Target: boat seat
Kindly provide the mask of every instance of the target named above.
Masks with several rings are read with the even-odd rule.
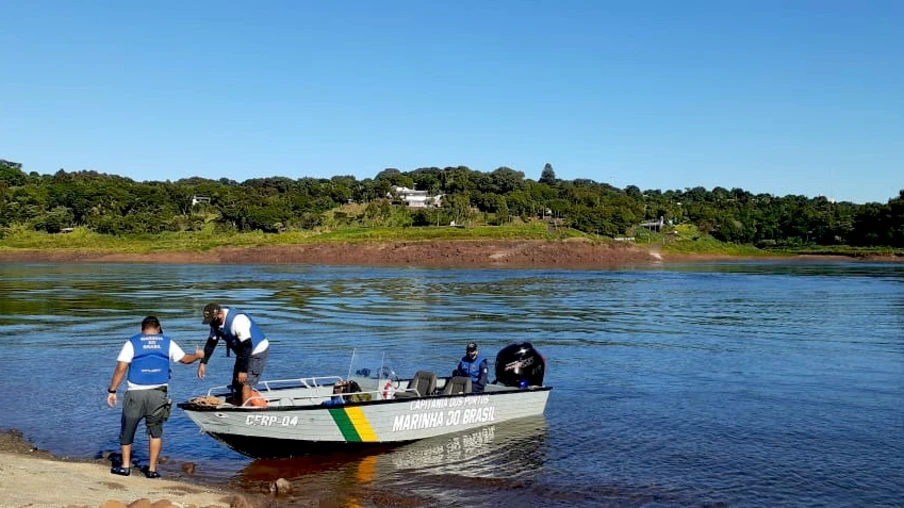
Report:
[[[412,398],[432,395],[436,389],[437,377],[435,373],[427,371],[417,371],[414,376],[409,382],[407,387],[408,391],[399,391],[395,393],[395,398]]]
[[[471,393],[472,389],[472,379],[468,376],[454,376],[447,381],[443,389],[443,394],[447,395],[464,394]]]

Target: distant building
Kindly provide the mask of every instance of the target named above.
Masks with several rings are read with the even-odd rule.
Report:
[[[430,196],[427,191],[420,191],[399,186],[392,186],[392,192],[410,208],[429,208],[441,206],[441,203],[443,195]]]
[[[654,221],[650,221],[639,224],[639,226],[653,230],[660,231],[665,224],[664,217],[660,216],[659,220]]]
[[[201,203],[204,203],[209,204],[210,202],[210,197],[202,196],[193,196],[192,201],[192,206],[195,206]]]

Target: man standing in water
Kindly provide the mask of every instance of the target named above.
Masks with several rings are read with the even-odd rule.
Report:
[[[112,409],[117,401],[117,388],[127,375],[128,387],[123,399],[120,436],[122,464],[111,469],[111,474],[130,476],[132,443],[139,423],[144,418],[149,437],[149,463],[144,472],[148,478],[159,478],[157,463],[162,447],[163,424],[169,416],[170,404],[167,394],[170,371],[170,361],[189,364],[203,357],[203,352],[197,349],[194,354],[186,354],[175,342],[162,333],[162,328],[157,316],[148,316],[141,322],[141,332],[131,337],[122,347],[107,395],[107,403]]]
[[[230,351],[236,354],[231,384],[234,404],[242,405],[252,397],[252,388],[260,380],[268,355],[269,343],[266,337],[249,315],[235,308],[223,307],[212,302],[204,307],[202,324],[210,325],[210,333],[204,348],[204,356],[198,368],[198,378],[204,379],[206,372],[206,366],[220,338],[224,339],[227,347],[227,357]]]

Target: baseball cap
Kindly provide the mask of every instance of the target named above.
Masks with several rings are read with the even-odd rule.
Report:
[[[204,307],[203,312],[203,317],[202,324],[210,324],[213,319],[215,318],[216,314],[220,309],[220,305],[213,303],[209,303]]]
[[[467,351],[471,351],[479,349],[478,348],[476,342],[470,342],[467,346]]]

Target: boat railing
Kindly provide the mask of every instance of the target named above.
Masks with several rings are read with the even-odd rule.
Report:
[[[289,388],[305,388],[312,389],[330,386],[343,379],[338,376],[326,376],[322,377],[298,378],[262,381],[254,388],[263,394],[265,392],[270,392],[280,388],[284,389]],[[219,392],[228,391],[231,387],[231,385],[212,386],[208,391],[207,396],[214,396],[214,392]],[[322,383],[325,379],[328,383]]]
[[[314,393],[316,389],[332,387],[335,383],[345,381],[341,376],[323,376],[319,377],[297,378],[261,381],[255,388],[259,395],[252,396],[240,406],[224,403],[221,407],[227,406],[249,408],[262,408],[266,406],[255,405],[255,401],[263,401],[269,404],[275,402],[282,407],[299,405],[299,402],[306,402],[313,405],[324,399],[328,399],[334,394]],[[353,395],[359,396],[370,395],[370,400],[383,400],[393,398],[393,392],[409,392],[416,394],[416,390],[399,388],[391,391],[384,389],[346,393],[341,394],[347,399]],[[208,397],[214,397],[216,393],[220,393],[230,390],[230,385],[211,387],[207,393]],[[293,394],[291,397],[277,393],[281,389],[302,389],[310,392],[306,394]]]

